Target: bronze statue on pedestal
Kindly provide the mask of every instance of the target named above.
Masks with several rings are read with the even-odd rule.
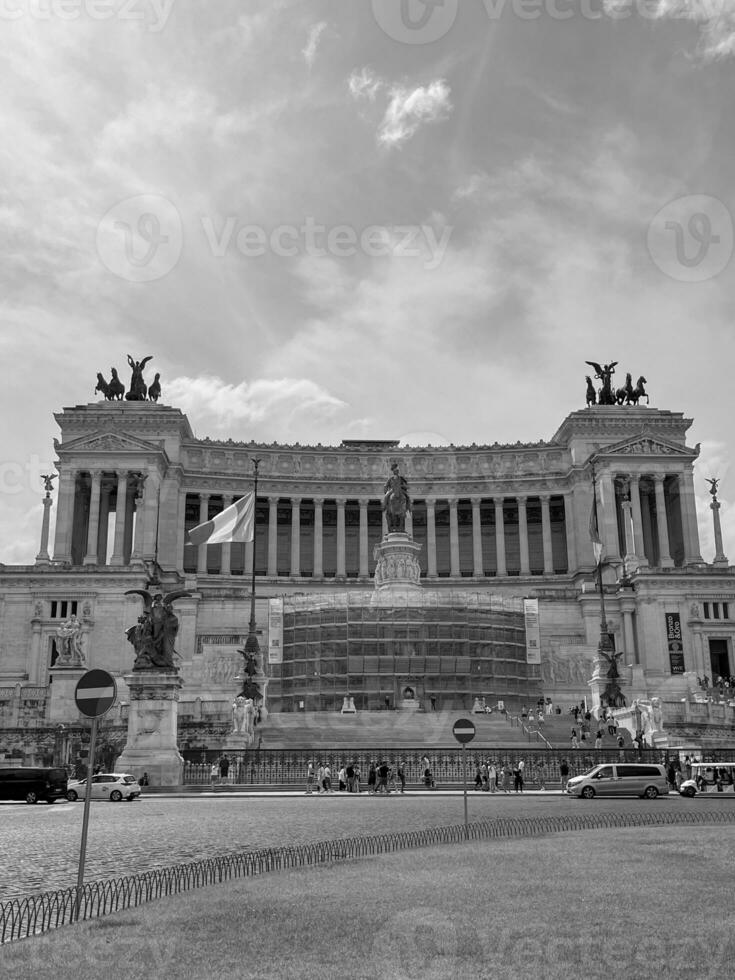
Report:
[[[164,595],[157,593],[152,597],[148,590],[127,590],[126,595],[137,594],[144,598],[144,612],[138,619],[137,625],[129,628],[126,632],[128,641],[133,645],[136,653],[136,659],[133,665],[133,671],[150,670],[176,671],[174,642],[179,628],[179,621],[172,608],[172,603],[179,598],[189,597],[192,593],[181,590]]]
[[[408,492],[407,480],[400,473],[398,463],[394,461],[391,466],[392,473],[385,485],[382,508],[386,515],[389,533],[396,532],[405,532],[406,514],[411,512],[411,502]]]

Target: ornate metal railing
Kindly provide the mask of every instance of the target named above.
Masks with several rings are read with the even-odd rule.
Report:
[[[500,819],[469,824],[467,830],[463,824],[363,837],[348,838],[237,853],[119,878],[89,882],[79,891],[72,887],[0,904],[0,944],[42,933],[75,921],[95,918],[136,906],[151,900],[234,879],[299,868],[310,867],[424,846],[459,843],[464,841],[522,837],[570,831],[685,824],[691,825],[735,823],[735,811],[729,810],[671,812],[651,810],[635,813],[580,813],[571,815]]]
[[[431,770],[437,786],[461,785],[463,777],[462,749],[457,746],[441,749],[378,747],[369,748],[301,749],[262,749],[239,753],[225,753],[221,750],[188,750],[183,753],[185,760],[183,782],[187,785],[221,784],[222,780],[211,776],[211,767],[227,754],[229,765],[226,780],[227,784],[269,786],[300,786],[305,783],[308,761],[313,761],[316,767],[321,762],[330,765],[333,784],[341,767],[350,763],[359,767],[362,785],[366,783],[371,760],[379,764],[384,760],[395,765],[399,760],[404,762],[408,783],[423,783],[424,758],[428,757]],[[666,751],[651,749],[546,749],[538,745],[503,748],[474,748],[470,745],[466,751],[468,771],[473,772],[475,767],[485,761],[512,768],[519,759],[525,760],[526,782],[535,782],[539,766],[544,766],[547,784],[560,779],[559,765],[565,759],[570,769],[570,775],[582,774],[600,763],[616,761],[666,763],[669,757]],[[699,753],[703,761],[731,761],[735,756],[735,749]]]

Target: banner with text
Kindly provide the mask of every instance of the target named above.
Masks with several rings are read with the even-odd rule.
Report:
[[[539,608],[537,599],[523,599],[526,637],[526,660],[528,664],[535,664],[540,665],[541,661],[540,641]]]
[[[269,664],[280,664],[283,660],[283,598],[274,598],[269,600],[268,632],[268,660]]]
[[[671,674],[683,674],[685,669],[681,629],[680,616],[678,612],[665,613],[667,640],[670,663],[670,670]]]

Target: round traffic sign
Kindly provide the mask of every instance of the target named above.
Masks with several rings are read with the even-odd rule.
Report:
[[[454,723],[453,732],[455,739],[461,743],[467,743],[473,740],[476,734],[476,730],[473,722],[467,719],[459,719]]]
[[[78,710],[84,715],[91,718],[99,717],[105,714],[114,703],[117,693],[116,683],[114,677],[106,671],[99,669],[88,670],[79,680],[75,690],[75,700]]]

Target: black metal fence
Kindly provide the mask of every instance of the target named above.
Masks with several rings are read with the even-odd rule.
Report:
[[[462,750],[456,746],[444,749],[402,748],[388,747],[317,749],[282,749],[254,750],[241,753],[227,753],[221,750],[185,751],[184,785],[204,785],[211,784],[301,786],[305,784],[308,762],[329,764],[334,785],[341,767],[351,764],[360,768],[362,786],[366,783],[370,763],[382,764],[383,760],[395,766],[401,760],[404,764],[408,783],[422,783],[426,757],[437,787],[461,784],[463,779]],[[535,741],[527,747],[467,749],[468,776],[473,777],[477,766],[484,762],[512,768],[522,758],[525,763],[524,782],[534,785],[541,779],[552,786],[560,780],[560,766],[563,760],[568,764],[571,776],[586,772],[595,765],[620,761],[635,762],[667,763],[670,758],[678,757],[678,752],[649,749],[545,749]],[[701,754],[702,761],[735,761],[735,748]],[[228,761],[226,777],[212,776],[212,767],[226,755]]]
[[[120,878],[86,883],[79,893],[74,887],[0,904],[0,944],[42,933],[78,920],[88,920],[133,907],[151,900],[234,879],[378,855],[411,848],[465,842],[467,829],[461,824],[420,830],[310,843],[289,847],[263,849],[222,856]],[[685,824],[692,825],[735,823],[735,810],[697,810],[678,812],[653,810],[637,813],[581,813],[573,815],[499,819],[468,824],[468,837],[473,841],[532,836],[569,831]]]

